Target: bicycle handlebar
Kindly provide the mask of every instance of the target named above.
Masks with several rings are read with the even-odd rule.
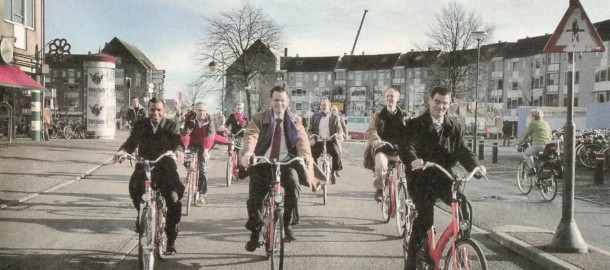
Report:
[[[392,149],[396,149],[399,147],[395,144],[392,144],[388,142],[384,141],[380,141],[379,145],[375,148],[378,149],[386,145],[390,146]]]
[[[461,178],[455,175],[451,175],[446,169],[436,163],[432,162],[427,162],[422,166],[413,168],[412,171],[419,170],[423,170],[427,169],[431,167],[435,167],[437,168],[447,176],[455,181],[462,182],[470,181],[472,178],[476,173],[481,171],[480,167],[479,166],[475,167],[472,171],[465,175]],[[482,174],[481,174],[484,179],[489,180],[486,175]]]
[[[317,138],[319,140],[324,140],[325,138],[323,138],[320,136],[316,134],[312,134],[308,137],[311,139],[315,139]],[[326,138],[327,142],[328,141],[333,139],[334,138],[338,137],[341,134],[337,133],[334,133],[334,134]]]
[[[239,136],[241,133],[245,133],[246,130],[247,129],[244,128],[240,129],[237,133],[233,134],[231,132],[231,135],[235,137],[235,136]]]
[[[251,163],[248,167],[255,166],[261,164],[270,164],[274,165],[283,166],[291,164],[294,162],[298,162],[302,164],[303,166],[304,162],[304,159],[300,157],[294,157],[289,160],[284,162],[275,160],[276,159],[270,160],[263,156],[252,156],[251,159]]]
[[[156,160],[152,161],[150,160],[146,160],[140,157],[140,158],[137,157],[131,154],[127,153],[122,154],[119,158],[119,163],[122,163],[125,159],[137,161],[135,162],[140,163],[144,163],[148,162],[152,165],[156,164],[158,162],[164,157],[170,157],[175,160],[177,160],[177,158],[174,152],[172,151],[168,151],[163,154],[159,156]]]

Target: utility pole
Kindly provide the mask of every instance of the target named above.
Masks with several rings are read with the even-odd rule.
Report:
[[[368,11],[369,10],[364,10],[364,13],[358,30],[353,47],[351,51],[351,55],[355,54],[354,53],[355,47],[358,40],[359,35],[365,18],[366,14]]]

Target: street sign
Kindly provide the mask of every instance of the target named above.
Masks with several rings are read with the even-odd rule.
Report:
[[[547,53],[582,52],[603,52],[605,49],[603,42],[594,26],[593,26],[582,6],[578,0],[571,0],[568,9],[564,15],[558,26],[546,45],[543,51]]]
[[[165,70],[153,70],[152,73],[154,75],[156,75],[165,74]]]
[[[153,77],[152,80],[153,83],[161,84],[164,83],[164,78],[157,78]]]

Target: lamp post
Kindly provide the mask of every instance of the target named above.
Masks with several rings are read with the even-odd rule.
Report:
[[[215,71],[217,68],[217,64],[215,61],[215,53],[218,51],[221,55],[222,67],[221,72],[222,80],[221,101],[221,110],[224,114],[225,113],[224,108],[225,110],[225,78],[226,74],[225,67],[225,62],[224,55],[221,50],[215,49],[213,54],[213,58],[211,62],[210,62],[208,66],[211,71]]]
[[[485,31],[472,31],[472,37],[477,40],[477,63],[476,68],[475,91],[475,103],[474,126],[473,147],[473,151],[476,156],[477,150],[477,143],[478,124],[477,126],[478,118],[477,120],[478,114],[478,98],[479,100],[478,93],[479,73],[480,51],[480,44],[482,40],[487,34]]]
[[[248,119],[251,119],[251,95],[250,91],[251,89],[251,85],[248,83],[246,83],[244,87],[244,89],[246,92],[246,98],[248,110]]]

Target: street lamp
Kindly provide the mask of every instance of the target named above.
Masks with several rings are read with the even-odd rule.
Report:
[[[217,64],[215,61],[215,53],[218,51],[221,55],[222,59],[222,67],[221,72],[222,80],[221,101],[221,110],[224,114],[225,102],[225,75],[226,77],[225,68],[224,64],[225,65],[224,55],[221,50],[215,49],[213,54],[213,58],[211,62],[210,62],[208,66],[211,71],[215,71],[217,68]]]
[[[475,91],[475,103],[474,128],[473,147],[473,151],[476,156],[477,150],[477,143],[478,124],[477,126],[478,118],[477,120],[478,114],[478,99],[479,99],[478,95],[479,73],[480,51],[480,44],[482,40],[488,34],[484,31],[472,31],[472,37],[477,40],[477,63],[476,68]]]
[[[244,89],[246,92],[246,98],[248,110],[248,119],[251,119],[251,101],[250,97],[251,93],[250,94],[251,86],[249,83],[246,83],[244,87]]]

